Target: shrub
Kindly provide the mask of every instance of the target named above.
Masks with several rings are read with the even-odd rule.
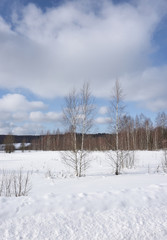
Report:
[[[23,196],[27,196],[31,189],[30,177],[30,173],[29,171],[25,174],[24,175],[22,170],[19,170],[19,172],[14,171],[10,172],[3,170],[0,179],[0,196],[10,197],[14,196],[16,197]]]

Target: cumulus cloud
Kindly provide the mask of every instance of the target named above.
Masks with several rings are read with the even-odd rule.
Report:
[[[40,133],[44,130],[44,126],[40,123],[26,123],[21,126],[16,126],[18,125],[13,126],[12,130],[12,134],[18,135],[31,134],[29,135],[39,134],[37,135],[42,134]]]
[[[23,7],[19,13],[15,12],[12,24],[13,28],[0,17],[0,74],[0,87],[13,88],[20,87],[27,88],[35,94],[46,97],[64,96],[71,89],[71,85],[77,87],[81,85],[84,81],[90,81],[94,96],[103,97],[108,97],[115,78],[119,78],[127,86],[134,92],[139,84],[141,84],[138,94],[132,94],[132,97],[128,94],[129,99],[139,100],[143,96],[147,99],[144,88],[149,88],[151,79],[143,75],[149,67],[149,55],[157,49],[152,43],[152,38],[156,29],[167,9],[165,0],[151,0],[145,1],[141,0],[128,3],[114,5],[111,1],[84,1],[77,1],[67,2],[56,8],[52,8],[48,9],[44,12],[39,8],[33,4]],[[165,84],[166,80],[163,76],[160,80],[161,84]],[[157,77],[151,85],[156,89]],[[159,89],[159,98],[162,92]]]
[[[107,113],[108,111],[108,107],[104,106],[102,106],[101,108],[100,106],[99,113],[100,114],[102,114],[103,115]]]
[[[153,37],[163,18],[167,13],[167,7],[166,0],[143,0],[120,3],[115,5],[112,1],[106,0],[93,1],[89,0],[86,1],[82,0],[66,1],[58,7],[54,7],[43,10],[33,4],[25,5],[27,6],[20,5],[21,1],[1,0],[0,7],[4,5],[6,1],[11,5],[12,16],[11,21],[7,22],[0,15],[0,87],[14,91],[15,89],[20,88],[26,89],[41,97],[51,98],[64,96],[74,87],[79,89],[85,81],[89,82],[94,96],[98,97],[107,98],[111,96],[112,88],[116,78],[120,79],[125,95],[125,100],[130,101],[134,101],[144,107],[153,111],[167,110],[167,96],[166,92],[167,86],[167,65],[160,66],[153,66],[149,58],[158,51],[158,45],[153,44]],[[0,134],[7,133],[11,131],[15,134],[29,134],[38,133],[47,126],[61,121],[62,117],[62,113],[52,111],[46,112],[47,106],[41,101],[31,101],[21,94],[6,94],[0,98]],[[94,119],[96,124],[106,124],[109,120],[105,115],[108,109],[103,105],[99,110],[98,118]]]
[[[12,117],[14,121],[21,122],[26,121],[28,118],[28,113],[24,111],[22,112],[17,112],[12,114],[11,117]]]
[[[49,129],[53,127],[52,125],[59,124],[62,118],[62,113],[60,112],[56,112],[50,111],[46,112],[48,106],[41,101],[29,101],[24,95],[20,94],[7,94],[0,98],[0,134],[9,134],[7,133],[11,132],[14,134],[22,135],[23,134],[40,134],[42,130],[44,131]]]
[[[11,132],[14,134],[22,135],[23,134],[40,134],[42,130],[46,130],[46,127],[52,127],[50,126],[46,126],[46,125],[51,123],[52,124],[60,122],[62,118],[62,113],[52,112],[51,111],[45,112],[41,112],[47,110],[47,105],[45,104],[41,101],[29,101],[24,95],[20,94],[7,94],[0,98],[0,134],[9,134],[7,133]]]
[[[44,125],[43,125],[40,123],[27,122],[22,124],[17,125],[17,124],[11,121],[6,121],[8,122],[0,122],[0,134],[7,134],[11,133],[15,135],[20,135],[31,134],[29,135],[39,134],[37,135],[41,134],[42,131],[46,131],[47,130]]]
[[[30,120],[36,122],[56,122],[61,120],[62,118],[62,113],[50,112],[45,113],[38,111],[34,112],[31,112],[30,115]]]
[[[128,101],[134,101],[143,107],[148,109],[152,111],[156,111],[167,110],[167,96],[166,92],[167,86],[167,65],[163,65],[165,66],[157,67],[150,67],[140,73],[135,73],[127,75],[124,76],[123,79],[122,83],[125,94],[125,99]],[[135,79],[135,81],[132,80]]]
[[[108,117],[99,117],[95,119],[95,123],[100,124],[106,124],[110,122],[112,120]]]
[[[11,114],[9,112],[5,112],[1,111],[0,114],[0,121],[5,121],[10,118]]]
[[[38,121],[36,122],[40,121],[43,121],[44,119],[44,113],[43,113],[39,111],[35,112],[31,112],[30,115],[30,119],[33,121]]]
[[[0,121],[0,134],[9,134],[7,133],[11,132],[11,128],[9,122],[4,122]]]
[[[162,111],[167,111],[167,100],[165,99],[154,99],[156,100],[149,101],[147,102],[145,107],[146,107],[151,110],[155,112]],[[140,103],[142,104],[142,107],[144,107],[144,103]]]
[[[23,95],[19,94],[6,94],[8,95],[4,95],[0,100],[0,112],[15,112],[22,111],[24,112],[36,109],[42,109],[46,108],[46,106],[43,102],[39,101],[28,101]],[[18,113],[17,114],[18,116]]]

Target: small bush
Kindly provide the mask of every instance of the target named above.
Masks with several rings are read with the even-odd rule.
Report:
[[[0,178],[0,196],[10,197],[14,196],[16,197],[23,196],[27,196],[31,189],[30,178],[30,174],[29,170],[25,175],[21,169],[19,172],[15,172],[15,171],[10,172],[3,170],[1,175]]]
[[[49,170],[45,173],[45,177],[51,179],[61,179],[68,178],[72,178],[75,176],[69,172],[63,171],[64,170],[57,172]]]

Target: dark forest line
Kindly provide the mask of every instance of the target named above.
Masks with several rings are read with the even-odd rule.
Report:
[[[159,127],[154,128],[150,129],[146,127],[147,128],[140,128],[131,130],[127,128],[119,132],[119,137],[120,141],[119,144],[119,148],[125,150],[156,150],[160,149],[167,148],[167,128]],[[10,135],[0,135],[0,144],[6,144],[21,143],[21,149],[24,150],[28,149],[29,150],[42,150],[46,151],[51,150],[51,151],[62,150],[72,150],[73,148],[71,139],[73,135],[69,132],[63,134],[61,133],[52,134],[48,133],[45,135],[41,135],[37,136],[33,135],[23,135],[19,136],[17,135],[12,135],[12,140],[4,140]],[[102,151],[107,150],[111,150],[109,149],[115,150],[116,146],[115,145],[115,134],[99,133],[95,134],[85,134],[84,150],[98,150]],[[81,139],[81,134],[77,134],[77,146],[78,150],[80,145]],[[26,147],[25,143],[30,143],[30,145]]]
[[[146,117],[142,114],[134,119],[130,116],[124,115],[120,120],[118,135],[119,135],[119,149],[124,150],[155,150],[167,148],[167,115],[163,112],[157,115],[156,121],[154,126],[150,119]],[[46,151],[51,150],[73,150],[74,146],[73,145],[74,141],[73,140],[74,135],[73,128],[70,128],[68,132],[62,133],[58,130],[56,132],[50,133],[49,130],[46,134],[38,135],[20,135],[22,136],[7,134],[9,135],[0,135],[0,144],[11,145],[14,143],[21,143],[21,149],[23,150],[27,149],[32,150],[42,150]],[[116,134],[112,133],[99,133],[95,134],[84,134],[84,142],[83,149],[86,150],[116,150]],[[82,134],[76,133],[76,146],[78,150],[81,148]],[[27,147],[26,143],[31,143]]]

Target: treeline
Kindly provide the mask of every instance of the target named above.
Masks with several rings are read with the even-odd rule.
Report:
[[[160,149],[167,148],[167,116],[164,112],[157,114],[156,123],[154,127],[153,123],[150,118],[148,118],[142,114],[140,116],[136,116],[135,119],[130,116],[125,116],[121,119],[121,123],[119,131],[119,148],[125,150],[156,150]],[[33,139],[31,146],[33,150],[72,150],[71,134],[73,133],[69,132],[61,134],[58,130],[56,134],[50,134],[49,132],[44,136],[37,138]],[[110,134],[102,133],[104,134],[97,133],[99,134],[85,134],[84,149],[87,150],[111,150],[109,149],[116,150],[115,142],[116,144],[115,138],[115,134]],[[78,133],[76,137],[77,137],[77,147],[81,146],[81,134]]]
[[[9,133],[8,135],[0,135],[0,143],[1,145],[4,144],[6,140],[5,139],[7,136],[12,135],[13,137],[14,144],[15,143],[20,143],[24,142],[27,143],[31,143],[35,138],[39,138],[41,136],[31,135],[13,135]]]
[[[154,125],[150,118],[148,118],[142,114],[133,118],[130,116],[125,116],[121,119],[121,123],[119,131],[119,148],[125,150],[156,150],[160,149],[167,148],[167,115],[163,112],[158,114]],[[3,144],[7,150],[9,152],[14,150],[13,143],[20,143],[20,150],[41,150],[45,151],[52,150],[50,151],[63,150],[72,150],[72,142],[71,140],[72,136],[72,132],[61,133],[58,129],[55,134],[55,132],[51,134],[48,130],[47,134],[38,136],[32,136],[27,135],[23,136],[7,135],[0,135],[0,144]],[[115,142],[115,134],[100,133],[96,134],[86,134],[84,144],[84,150],[114,150],[116,149]],[[81,145],[81,139],[82,135],[79,133],[76,135],[77,139],[77,148],[79,149]],[[27,146],[26,143],[31,143]]]
[[[61,133],[57,134],[53,134],[47,133],[47,134],[34,139],[31,144],[31,149],[34,150],[42,150],[46,151],[50,150],[54,151],[55,150],[71,150],[72,148],[71,134],[72,133],[68,132],[63,134]],[[86,134],[85,137],[84,149],[87,150],[105,150],[109,149],[107,142],[108,140],[106,139],[109,139],[113,137],[113,135],[109,134],[101,133],[103,134],[100,133],[96,134]],[[79,149],[81,145],[81,141],[82,135],[78,133],[76,136],[77,140],[76,142],[77,144],[77,149]]]

